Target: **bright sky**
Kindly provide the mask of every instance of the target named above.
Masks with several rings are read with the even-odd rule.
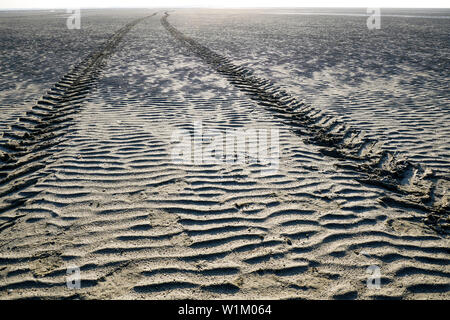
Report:
[[[80,8],[96,7],[100,8],[115,7],[196,7],[368,7],[375,7],[385,8],[389,7],[402,8],[450,8],[450,0],[349,0],[146,0],[77,0],[43,0],[39,1],[33,0],[0,0],[0,9],[23,8]]]

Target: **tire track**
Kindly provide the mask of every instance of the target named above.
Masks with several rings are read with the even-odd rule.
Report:
[[[421,215],[414,211],[386,208],[375,201],[385,190],[356,183],[354,172],[332,167],[337,160],[323,156],[315,145],[308,145],[268,111],[252,112],[256,105],[200,60],[181,54],[185,49],[174,45],[174,40],[161,25],[159,19],[152,19],[135,27],[127,36],[126,50],[120,50],[111,57],[88,100],[67,135],[45,170],[48,174],[25,192],[38,192],[23,206],[0,217],[19,215],[12,226],[1,232],[0,251],[0,296],[5,299],[27,298],[110,299],[180,299],[184,298],[219,299],[293,298],[316,299],[347,298],[369,299],[382,298],[444,298],[448,296],[446,267],[449,261],[448,241],[417,222]],[[200,113],[204,128],[215,128],[221,131],[256,128],[279,128],[280,164],[278,172],[261,176],[262,163],[175,163],[172,157],[173,143],[170,138],[176,128],[192,131]],[[366,267],[376,264],[380,266],[383,277],[381,290],[373,291],[366,289]],[[66,271],[68,265],[79,266],[82,278],[80,291],[67,290]]]
[[[169,33],[185,47],[196,55],[222,75],[232,84],[260,105],[272,111],[286,123],[293,127],[295,132],[308,142],[322,147],[320,151],[323,155],[343,160],[338,166],[361,174],[356,180],[360,183],[379,187],[390,192],[379,199],[383,204],[421,210],[428,214],[423,221],[439,233],[449,233],[450,227],[448,214],[450,207],[447,192],[449,185],[450,177],[437,175],[430,169],[409,161],[393,152],[380,149],[380,141],[365,138],[362,131],[351,128],[346,124],[335,119],[321,110],[317,109],[294,97],[274,84],[269,80],[254,76],[251,70],[233,64],[230,59],[215,52],[179,31],[168,22],[169,13],[167,11],[161,19],[161,23]]]
[[[42,176],[39,172],[46,167],[48,159],[52,154],[49,149],[55,147],[63,141],[63,136],[68,132],[75,115],[79,112],[84,100],[94,88],[97,80],[107,59],[114,53],[124,36],[138,23],[157,14],[158,13],[134,20],[117,31],[105,44],[99,51],[90,54],[82,61],[76,65],[53,86],[25,115],[18,118],[16,123],[9,126],[9,132],[3,133],[3,138],[6,142],[0,145],[0,198],[6,198],[0,206],[0,213],[16,208],[26,202],[26,197],[12,198],[13,195],[34,184]]]

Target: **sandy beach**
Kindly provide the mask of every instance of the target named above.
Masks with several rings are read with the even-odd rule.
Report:
[[[399,10],[386,13],[380,30],[367,30],[365,10],[300,10],[113,9],[107,10],[82,10],[81,30],[67,30],[64,11],[0,11],[1,64],[0,69],[0,210],[0,299],[450,299],[450,198],[450,93],[450,10]],[[247,141],[249,150],[227,159],[223,153],[211,160],[205,153],[214,140],[228,147],[226,132]],[[69,288],[67,268],[80,270],[81,288]],[[379,272],[379,287],[369,287],[370,270]],[[252,137],[258,140],[258,154],[251,154]],[[189,152],[184,159],[174,157],[174,149]]]

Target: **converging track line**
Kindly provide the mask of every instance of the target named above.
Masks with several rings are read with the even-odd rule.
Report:
[[[360,173],[360,177],[355,179],[363,184],[375,185],[391,192],[380,199],[384,204],[419,209],[428,214],[424,221],[437,231],[447,233],[450,229],[447,221],[450,208],[450,203],[447,199],[447,191],[450,178],[438,176],[431,170],[380,148],[380,141],[365,138],[363,132],[354,129],[319,110],[294,97],[274,84],[269,80],[254,76],[251,70],[233,64],[230,59],[215,52],[191,38],[185,35],[168,22],[169,13],[167,11],[160,21],[166,30],[186,48],[195,54],[222,75],[232,84],[264,108],[274,111],[276,116],[281,118],[291,126],[310,143],[321,147],[320,151],[324,155],[343,160],[338,166]]]
[[[57,145],[62,142],[62,137],[67,133],[75,114],[79,113],[84,100],[92,90],[107,60],[115,51],[125,35],[136,25],[142,21],[158,14],[154,13],[151,15],[137,19],[127,24],[112,35],[101,49],[88,55],[85,59],[76,65],[65,75],[27,112],[25,116],[19,117],[17,123],[10,126],[10,131],[3,134],[3,138],[10,140],[0,146],[4,152],[0,152],[0,199],[3,198],[0,204],[0,213],[19,207],[26,201],[25,197],[13,198],[12,195],[31,185],[35,184],[41,175],[36,173],[46,167],[45,161],[51,154],[48,149]]]

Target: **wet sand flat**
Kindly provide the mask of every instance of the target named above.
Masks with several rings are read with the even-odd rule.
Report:
[[[2,77],[16,75],[0,97],[2,116],[0,203],[0,298],[5,299],[32,298],[118,299],[288,299],[449,299],[450,284],[448,225],[449,150],[448,41],[442,41],[450,20],[426,18],[426,23],[404,28],[405,18],[386,18],[386,29],[373,36],[365,28],[365,17],[332,16],[334,25],[343,26],[336,47],[330,18],[268,12],[193,10],[165,10],[89,12],[76,39],[62,38],[59,48],[69,46],[68,56],[57,50],[52,57],[48,49],[23,51],[19,43],[10,48],[40,62],[35,74],[22,74],[15,69],[15,56],[2,54]],[[277,170],[266,172],[266,165],[252,162],[178,163],[173,159],[174,131],[195,132],[197,122],[207,131],[277,129],[279,140]],[[415,43],[416,27],[431,35],[427,40],[441,47],[433,57]],[[386,44],[393,30],[413,34],[403,45],[402,61],[397,61],[399,49]],[[68,289],[66,269],[72,265],[81,268],[81,289]],[[368,268],[377,265],[381,274],[380,289],[367,288]],[[11,29],[52,18],[44,17],[12,18],[16,25],[0,20]],[[357,45],[354,37],[379,40],[385,46],[383,50]],[[423,55],[417,64],[409,54],[411,47]],[[376,67],[363,63],[368,56],[379,60]],[[53,28],[64,34],[65,25],[54,23]]]

